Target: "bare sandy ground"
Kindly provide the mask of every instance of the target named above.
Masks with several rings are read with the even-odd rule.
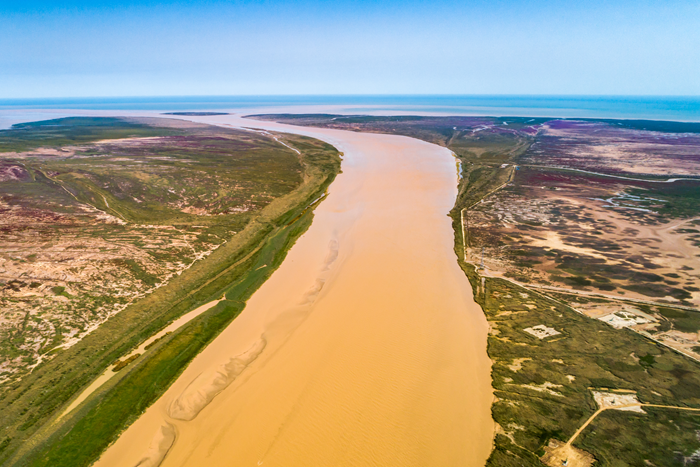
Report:
[[[454,159],[447,149],[403,137],[293,127],[226,116],[195,118],[199,121],[301,133],[328,141],[344,153],[343,172],[331,187],[329,196],[317,209],[313,225],[291,250],[283,264],[251,299],[243,313],[188,366],[175,384],[106,451],[96,466],[314,466],[483,466],[490,452],[494,426],[490,413],[492,398],[490,364],[486,351],[487,322],[472,297],[468,281],[456,263],[451,222],[446,215],[455,200],[457,179]]]
[[[175,331],[203,313],[217,305],[222,300],[214,300],[199,307],[182,316],[163,329],[146,340],[137,348],[122,357],[120,360],[126,360],[135,355],[140,355],[144,353],[147,347],[166,335]],[[116,363],[107,369],[86,388],[64,411],[57,420],[69,413],[86,399],[90,395],[117,374],[114,370]]]

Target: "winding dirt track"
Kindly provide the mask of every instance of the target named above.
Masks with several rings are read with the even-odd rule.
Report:
[[[451,221],[446,215],[455,201],[457,176],[454,159],[447,149],[404,137],[301,128],[224,116],[199,119],[205,122],[299,133],[325,140],[344,152],[343,172],[330,187],[330,195],[317,209],[313,225],[291,250],[283,264],[251,299],[243,313],[188,367],[168,391],[101,457],[96,466],[301,466],[483,466],[492,446],[490,362],[486,353],[487,322],[472,297],[471,289],[455,258]]]

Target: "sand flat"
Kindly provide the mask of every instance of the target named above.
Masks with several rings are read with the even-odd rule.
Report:
[[[146,456],[154,458],[152,442],[163,426],[172,426],[177,435],[160,465],[165,466],[400,466],[482,466],[490,453],[492,436],[490,362],[486,353],[487,321],[473,300],[468,282],[456,263],[451,222],[446,215],[455,200],[457,178],[454,159],[448,150],[410,138],[295,127],[240,119],[234,115],[198,119],[205,122],[301,133],[328,141],[344,153],[343,172],[331,186],[328,198],[317,208],[313,225],[291,250],[283,264],[251,299],[243,313],[193,361],[171,388],[106,451],[96,466],[135,466]],[[194,384],[236,359],[245,365],[190,421],[170,418],[169,407]],[[266,346],[252,358],[249,350],[262,340]]]

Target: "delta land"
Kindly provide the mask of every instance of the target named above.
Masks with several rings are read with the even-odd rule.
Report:
[[[383,117],[324,115],[267,115],[253,117],[294,124],[411,136],[451,149],[460,175],[458,199],[451,213],[455,234],[455,253],[490,324],[489,344],[495,397],[492,412],[497,428],[489,466],[638,466],[699,466],[700,460],[700,342],[700,124],[669,122],[472,117]],[[1,242],[0,403],[7,408],[0,417],[0,462],[4,465],[89,465],[174,379],[184,366],[240,312],[247,298],[284,258],[284,252],[311,222],[314,204],[340,169],[338,152],[322,142],[297,136],[265,134],[159,119],[99,119],[75,118],[19,125],[0,133]],[[119,359],[187,311],[222,296],[224,300],[180,330],[158,340],[147,352],[127,362]],[[120,373],[67,417],[53,422],[79,390],[117,361]]]

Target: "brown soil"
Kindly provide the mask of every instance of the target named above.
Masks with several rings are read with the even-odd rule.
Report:
[[[575,447],[552,438],[549,443],[545,448],[545,453],[541,458],[543,463],[551,467],[589,467],[595,462],[595,458],[589,453]]]

